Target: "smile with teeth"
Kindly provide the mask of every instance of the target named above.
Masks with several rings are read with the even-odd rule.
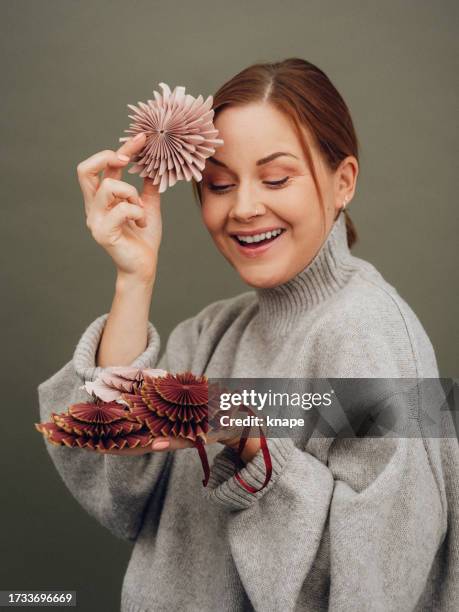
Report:
[[[279,236],[285,229],[279,228],[265,233],[250,235],[252,236],[244,236],[240,235],[232,236],[241,244],[246,245],[256,243],[265,243],[270,240],[273,240]]]

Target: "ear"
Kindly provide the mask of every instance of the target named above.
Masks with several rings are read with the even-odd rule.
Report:
[[[347,156],[340,164],[335,174],[335,205],[338,210],[344,205],[348,205],[353,198],[356,188],[356,183],[359,170],[359,165],[355,156]]]

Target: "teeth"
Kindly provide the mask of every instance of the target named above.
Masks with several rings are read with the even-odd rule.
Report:
[[[273,230],[266,233],[258,234],[251,236],[236,236],[241,241],[247,243],[259,242],[267,238],[275,237],[281,233],[283,229],[279,229]]]

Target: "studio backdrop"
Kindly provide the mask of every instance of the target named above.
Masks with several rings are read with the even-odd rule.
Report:
[[[3,402],[1,474],[0,590],[76,590],[80,610],[118,610],[121,584],[132,546],[116,538],[85,513],[62,483],[33,424],[39,420],[37,386],[71,359],[76,342],[92,320],[111,309],[115,279],[114,263],[93,239],[86,226],[84,206],[76,171],[78,163],[99,151],[117,148],[129,121],[129,105],[149,99],[160,82],[184,87],[190,95],[213,94],[226,80],[250,64],[294,57],[306,59],[324,70],[348,104],[360,143],[360,169],[356,192],[348,210],[359,236],[351,252],[374,264],[414,310],[432,341],[442,377],[457,377],[458,210],[456,189],[457,129],[457,6],[454,2],[392,1],[379,5],[352,0],[347,3],[293,0],[283,3],[267,1],[197,2],[45,0],[1,1],[1,176],[3,198],[1,232],[2,299],[1,303]],[[249,289],[211,241],[189,182],[180,181],[161,196],[163,234],[150,314],[164,349],[169,335],[178,322],[194,315],[210,302],[234,296]],[[140,176],[125,174],[124,180],[141,189]]]

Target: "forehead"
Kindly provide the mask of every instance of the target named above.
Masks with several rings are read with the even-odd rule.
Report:
[[[286,151],[297,155],[300,159],[304,158],[302,147],[291,119],[273,105],[269,103],[255,103],[242,106],[227,107],[219,113],[214,121],[215,126],[219,132],[219,137],[223,139],[224,143],[218,150],[216,156],[220,159],[229,160],[230,157],[253,156],[259,159],[275,151]],[[305,129],[303,132],[309,145],[312,145]]]

